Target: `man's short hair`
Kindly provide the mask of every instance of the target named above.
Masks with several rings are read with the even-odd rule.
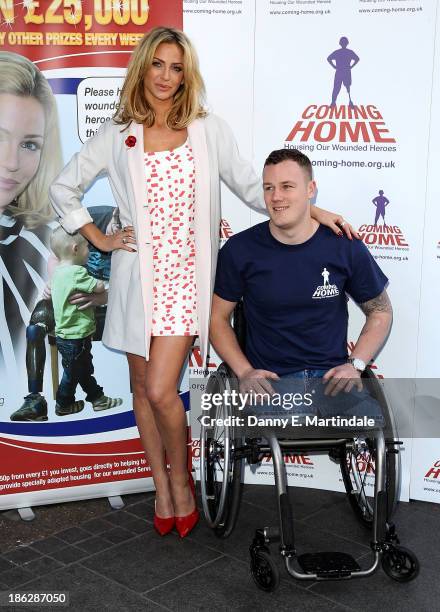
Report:
[[[296,149],[280,149],[272,151],[266,159],[264,164],[264,168],[269,165],[275,165],[285,161],[295,161],[299,166],[305,170],[309,180],[313,180],[313,171],[310,159],[303,153]]]
[[[78,245],[78,247],[87,242],[85,238],[80,233],[70,234],[67,233],[62,226],[58,226],[52,233],[50,237],[50,248],[58,259],[63,259],[67,255],[71,254],[73,244],[74,245]]]

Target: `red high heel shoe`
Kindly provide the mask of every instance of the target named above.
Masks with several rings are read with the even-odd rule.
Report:
[[[195,484],[191,473],[189,473],[189,485],[196,505],[194,510],[190,513],[186,515],[181,517],[175,515],[175,525],[178,532],[181,538],[186,537],[198,522],[200,516],[197,507],[195,489]]]
[[[175,520],[174,516],[170,517],[161,517],[157,516],[156,511],[155,511],[153,523],[154,527],[159,534],[163,536],[171,532],[175,524]]]

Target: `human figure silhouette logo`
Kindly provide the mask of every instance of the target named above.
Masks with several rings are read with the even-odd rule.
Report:
[[[376,208],[376,212],[375,216],[374,225],[377,226],[378,221],[380,217],[382,217],[384,226],[386,225],[385,220],[385,210],[388,204],[390,203],[388,199],[384,194],[384,190],[379,190],[379,195],[375,197],[372,201]]]
[[[330,273],[324,266],[321,273],[323,280],[323,284],[318,286],[315,290],[312,296],[313,299],[333,298],[339,295],[339,291],[336,284],[330,284],[330,279],[329,281]]]
[[[353,107],[354,105],[351,99],[351,90],[352,79],[351,70],[358,63],[360,59],[355,52],[348,48],[349,40],[344,36],[338,41],[341,48],[336,50],[328,56],[327,60],[335,70],[334,83],[332,97],[331,106],[336,106],[336,102],[343,83],[349,96],[349,106]]]

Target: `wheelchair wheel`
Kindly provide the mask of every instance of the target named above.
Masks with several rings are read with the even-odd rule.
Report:
[[[226,538],[230,536],[234,529],[237,521],[241,502],[243,484],[242,483],[243,463],[242,459],[232,458],[232,475],[230,483],[230,494],[227,496],[222,520],[219,525],[215,528],[215,533],[218,538]],[[243,444],[242,438],[234,438],[234,444],[232,450],[232,455],[234,455],[234,450]]]
[[[381,562],[383,570],[392,579],[399,582],[407,582],[413,579],[418,575],[420,567],[417,557],[407,548],[399,546],[394,546],[393,548],[383,553]]]
[[[238,513],[241,483],[241,462],[234,460],[234,447],[236,443],[240,444],[240,439],[234,440],[234,427],[225,423],[225,419],[232,415],[232,407],[223,401],[220,406],[212,405],[209,411],[205,412],[204,417],[209,417],[209,424],[201,426],[201,461],[200,465],[201,479],[202,504],[206,520],[209,526],[214,529],[219,537],[227,537],[232,530]],[[233,379],[232,373],[226,365],[222,364],[217,371],[209,377],[205,393],[210,394],[230,392]],[[220,419],[223,424],[215,424],[216,419]]]
[[[374,439],[364,436],[353,439],[352,449],[347,450],[346,456],[341,458],[340,463],[342,477],[349,501],[356,516],[364,526],[371,527],[373,523],[374,503],[374,479],[376,452]],[[379,402],[385,422],[384,429],[387,434],[386,441],[386,474],[385,489],[387,493],[387,521],[391,518],[395,510],[400,494],[400,455],[397,447],[393,446],[393,442],[398,440],[394,418],[381,387],[371,370],[367,368],[362,377],[365,384],[373,397]]]
[[[268,550],[259,549],[258,551],[251,553],[251,561],[250,570],[254,581],[259,588],[267,592],[273,591],[278,587],[280,580],[279,571]]]

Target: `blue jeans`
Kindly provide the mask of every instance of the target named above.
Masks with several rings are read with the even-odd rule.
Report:
[[[271,401],[262,405],[253,407],[256,413],[279,414],[285,416],[289,414],[318,416],[323,418],[335,416],[349,417],[353,416],[373,418],[378,424],[383,421],[382,411],[380,405],[369,393],[364,384],[361,392],[355,387],[348,393],[341,391],[334,397],[325,394],[326,384],[322,379],[324,375],[328,370],[324,369],[307,369],[290,374],[281,376],[279,380],[269,380],[276,395],[271,397]]]
[[[94,371],[91,350],[91,336],[80,339],[66,339],[56,336],[56,345],[62,357],[62,365],[64,369],[63,376],[57,391],[56,400],[58,405],[65,408],[73,404],[75,400],[75,392],[79,383],[86,394],[86,400],[92,402],[100,398],[103,394],[103,388],[99,386],[93,375]]]

